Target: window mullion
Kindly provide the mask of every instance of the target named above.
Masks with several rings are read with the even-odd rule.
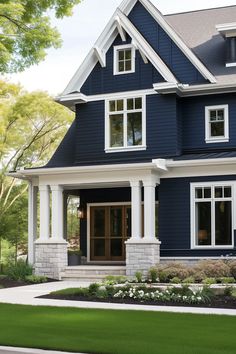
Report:
[[[212,186],[212,213],[211,211],[212,219],[212,238],[211,243],[214,248],[216,243],[215,240],[215,198],[214,194],[215,192],[215,188],[216,187]]]
[[[123,121],[124,137],[124,147],[128,148],[127,147],[128,145],[127,142],[127,107],[128,109],[127,104],[127,99],[125,99],[124,102],[124,117]]]

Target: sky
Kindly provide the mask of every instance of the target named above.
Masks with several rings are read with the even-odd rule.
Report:
[[[75,7],[73,16],[62,20],[57,20],[52,17],[52,24],[57,27],[61,35],[63,42],[62,48],[48,50],[45,61],[26,70],[22,73],[5,76],[9,80],[20,84],[29,91],[40,90],[46,91],[54,96],[60,94],[65,88],[83,60],[99,36],[114,12],[121,2],[121,0],[83,0],[80,4]],[[197,10],[206,8],[227,6],[236,4],[234,0],[152,0],[155,6],[164,14]]]

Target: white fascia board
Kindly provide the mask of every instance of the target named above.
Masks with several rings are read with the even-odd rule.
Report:
[[[210,159],[182,160],[177,161],[171,160],[166,160],[166,166],[167,168],[182,167],[190,167],[203,166],[207,166],[212,165],[210,166],[227,165],[231,165],[236,163],[236,157],[231,157],[233,158],[220,158]]]
[[[125,0],[120,4],[119,9],[126,15],[128,15],[131,11],[137,2],[139,0]]]
[[[208,80],[212,83],[216,83],[217,81],[215,77],[211,73],[197,57],[192,51],[183,41],[175,31],[168,23],[162,15],[152,3],[148,0],[139,0],[141,3],[153,17],[157,22],[174,42],[182,51],[191,62],[198,70],[203,76],[204,78]]]
[[[128,18],[118,9],[117,11],[119,16],[121,25],[122,25],[125,30],[134,41],[138,47],[150,61],[152,64],[154,66],[167,82],[177,83],[178,82],[174,75],[171,72],[167,66],[146,40],[139,32]]]
[[[151,169],[155,170],[157,166],[153,163],[137,163],[135,164],[126,164],[104,165],[84,166],[70,167],[48,168],[47,167],[39,169],[23,169],[17,172],[18,178],[20,178],[19,176],[27,177],[28,176],[36,176],[65,174],[82,173],[86,173],[91,172],[95,173],[100,172],[122,171],[120,170],[128,171],[137,170],[141,171],[142,170],[147,171],[147,169]],[[8,174],[12,176],[15,172]]]

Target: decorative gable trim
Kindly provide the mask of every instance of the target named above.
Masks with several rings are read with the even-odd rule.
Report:
[[[183,41],[167,22],[161,14],[149,0],[128,0],[124,0],[112,17],[92,49],[75,74],[62,94],[62,95],[66,95],[72,92],[79,92],[82,86],[97,63],[99,61],[102,67],[106,67],[106,53],[114,41],[118,34],[120,34],[123,42],[125,39],[125,34],[128,33],[132,39],[134,44],[139,51],[145,63],[149,60],[152,64],[160,73],[167,82],[174,83],[178,82],[174,75],[150,45],[127,17],[137,2],[139,1],[152,16],[197,69],[204,77],[212,83],[216,83],[216,79],[196,56],[187,46]]]
[[[212,83],[217,83],[216,79],[205,66],[185,43],[175,31],[168,23],[165,19],[164,17],[152,3],[148,0],[139,0],[140,2],[144,7],[152,16],[167,34],[179,48],[186,56],[190,61],[197,69],[203,76],[204,78],[208,80]]]

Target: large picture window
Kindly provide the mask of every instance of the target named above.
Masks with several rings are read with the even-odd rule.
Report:
[[[210,106],[206,107],[205,112],[205,127],[206,143],[214,143],[225,142],[229,141],[229,136],[228,109],[228,105],[223,105],[219,106]]]
[[[108,152],[136,150],[145,148],[145,97],[136,97],[134,98],[128,98],[124,99],[112,100],[107,101],[106,128],[106,151]]]
[[[224,185],[216,184],[212,185],[206,184],[207,185],[192,186],[192,247],[227,247],[233,246],[233,228],[232,224],[233,206],[233,201],[232,197],[233,189],[232,185]]]

